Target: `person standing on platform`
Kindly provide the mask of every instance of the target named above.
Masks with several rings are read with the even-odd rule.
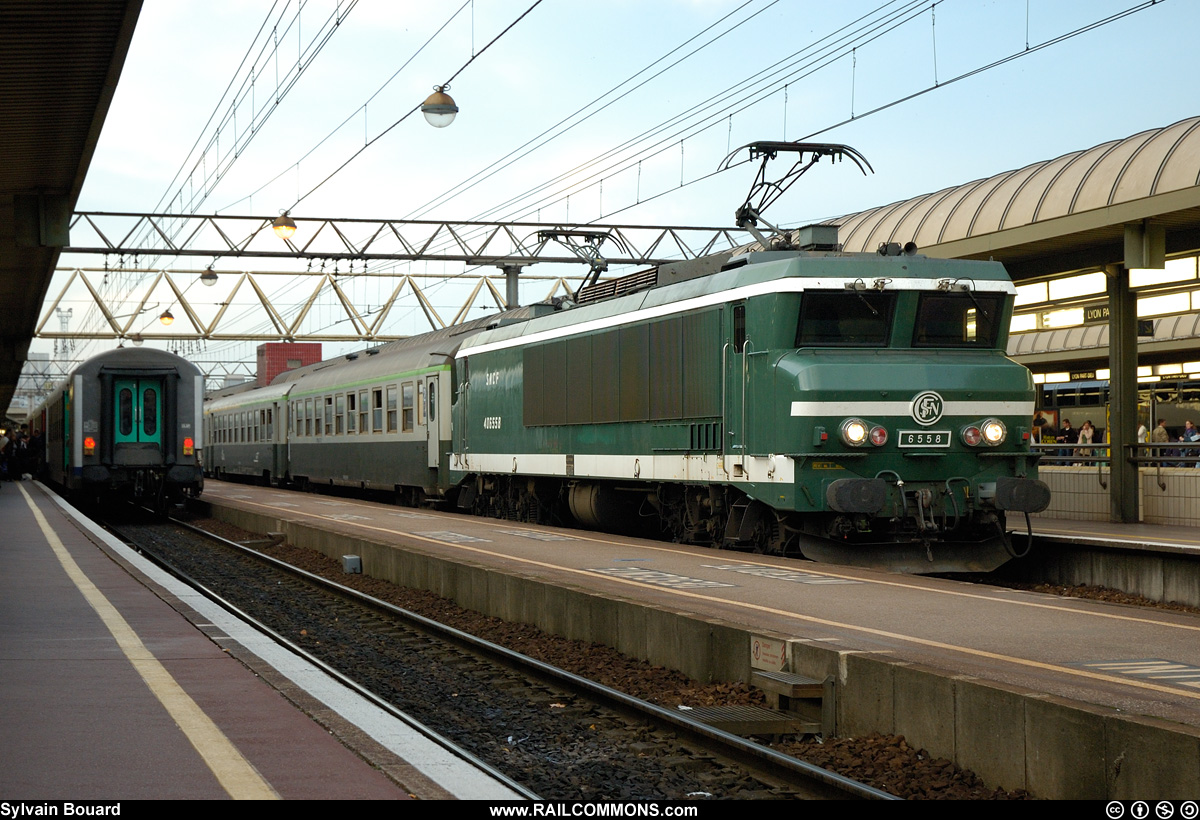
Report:
[[[1166,420],[1161,418],[1151,435],[1151,442],[1155,444],[1164,444],[1170,442],[1170,437],[1166,427]],[[1153,448],[1152,455],[1161,457],[1169,454],[1166,448],[1157,447]],[[1164,464],[1163,466],[1169,466]]]
[[[1090,419],[1085,421],[1078,434],[1078,443],[1081,445],[1090,445],[1094,442],[1095,436],[1095,429]],[[1085,447],[1077,450],[1077,454],[1082,457],[1090,457],[1093,453],[1092,447]],[[1091,464],[1085,462],[1085,466],[1092,466]]]
[[[1200,442],[1200,431],[1196,428],[1191,420],[1185,420],[1185,429],[1181,441],[1188,443]],[[1183,456],[1200,456],[1200,448],[1192,447],[1180,449]],[[1200,467],[1200,461],[1189,465],[1186,461],[1180,466],[1187,466]]]
[[[1079,431],[1072,427],[1069,419],[1064,418],[1058,435],[1056,441],[1063,444],[1074,445],[1078,443],[1079,439]],[[1059,455],[1068,457],[1075,455],[1075,447],[1072,446],[1061,449]]]

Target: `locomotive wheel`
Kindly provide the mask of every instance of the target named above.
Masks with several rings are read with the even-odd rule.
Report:
[[[783,556],[785,552],[786,540],[785,530],[777,514],[773,510],[767,509],[764,504],[764,510],[755,523],[750,541],[751,550],[755,553],[760,554]]]

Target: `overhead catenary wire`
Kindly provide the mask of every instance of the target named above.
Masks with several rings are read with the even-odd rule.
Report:
[[[1077,28],[1045,42],[962,73],[950,79],[895,99],[861,114],[833,123],[811,133],[806,138],[810,138],[857,119],[861,119],[883,111],[919,96],[1005,64],[1025,54],[1045,49],[1098,28],[1112,23],[1150,7],[1155,4],[1155,0],[1146,1],[1102,19]],[[636,206],[635,204],[609,212],[610,217]],[[649,201],[668,192],[640,198],[641,202]],[[696,179],[686,184],[695,184]],[[672,192],[680,189],[672,188]]]
[[[242,202],[247,201],[268,187],[290,171],[296,168],[339,132],[344,127],[366,109],[369,104],[377,97],[442,33],[473,0],[467,0],[447,18],[445,22],[416,50],[410,56],[371,96],[302,156],[253,191],[221,208],[217,209],[217,213],[228,210]],[[369,137],[364,133],[364,142],[369,142]],[[297,199],[300,195],[298,190]]]
[[[289,210],[295,207],[318,190],[331,179],[339,173],[368,148],[407,119],[422,106],[419,102],[409,110],[391,125],[359,149],[327,176],[294,202]],[[465,70],[522,20],[543,2],[543,0],[536,1],[481,49],[475,53],[440,86],[447,87]]]
[[[293,209],[318,190],[352,162],[368,148],[407,119],[421,107],[419,103],[405,113],[391,125],[356,151],[332,172],[304,194],[297,197],[295,201],[287,210]],[[447,86],[477,59],[481,56],[538,6],[543,0],[535,0],[535,2],[483,47],[476,52],[441,85]],[[446,22],[442,28],[450,22]]]
[[[910,94],[900,97],[862,113],[825,126],[802,137],[800,141],[807,140],[846,124],[881,112],[923,95],[1004,65],[1020,57],[1040,51],[1120,20],[1158,4],[1164,0],[1143,0],[1143,2],[1077,28],[1039,44],[1016,52],[982,66],[967,71],[945,81],[937,82]],[[682,188],[712,178],[723,171],[716,171],[697,178],[682,185],[665,190],[656,195],[646,196],[639,195],[639,201],[611,211],[606,215],[609,219],[648,202],[678,191]],[[533,208],[564,201],[568,197],[588,187],[577,184],[553,202],[545,198],[527,207],[526,214]],[[659,149],[653,156],[671,150],[675,143],[665,139],[658,143]],[[465,276],[472,275],[476,268],[468,268],[460,275]],[[601,174],[597,173],[587,178],[586,182],[594,180]],[[767,95],[763,94],[749,104],[760,101]],[[733,163],[728,170],[745,163]],[[484,214],[495,213],[496,208]],[[531,190],[545,187],[546,183]],[[613,170],[613,165],[604,170]],[[918,12],[923,15],[924,7]],[[911,15],[910,20],[919,15]],[[816,68],[824,67],[826,62]],[[877,34],[871,40],[881,35]]]

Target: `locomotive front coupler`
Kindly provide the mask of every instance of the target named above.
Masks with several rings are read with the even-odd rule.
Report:
[[[940,529],[935,521],[932,507],[933,493],[929,488],[921,488],[905,494],[912,496],[915,506],[913,517],[919,532],[923,533],[939,533]],[[907,502],[905,506],[907,511]]]

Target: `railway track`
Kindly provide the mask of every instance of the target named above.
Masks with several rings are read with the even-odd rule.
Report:
[[[664,709],[393,606],[179,522],[123,523],[108,525],[146,555],[226,605],[239,610],[274,635],[375,698],[391,705],[516,784],[531,796],[562,800],[634,800],[722,798],[895,799],[890,795],[690,719],[685,713]]]

